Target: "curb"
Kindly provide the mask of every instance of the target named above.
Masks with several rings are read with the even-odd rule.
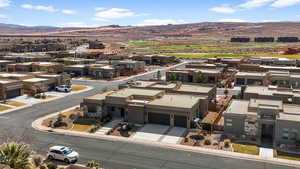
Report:
[[[32,122],[32,127],[36,130],[43,132],[49,132],[61,135],[71,136],[75,136],[85,138],[90,138],[102,140],[113,141],[118,141],[128,143],[132,143],[157,147],[190,152],[199,153],[216,156],[223,157],[228,157],[238,159],[248,160],[261,162],[266,163],[282,165],[293,167],[300,167],[300,161],[289,160],[276,158],[262,157],[254,155],[242,154],[244,153],[231,152],[220,150],[211,149],[199,147],[195,147],[177,144],[171,144],[159,142],[151,142],[140,139],[125,138],[117,136],[105,135],[90,133],[83,132],[71,131],[60,129],[55,129],[47,127],[41,125],[43,121],[48,118],[56,115],[61,112],[57,112],[40,118]],[[62,112],[72,109],[79,106],[75,106],[61,111]]]

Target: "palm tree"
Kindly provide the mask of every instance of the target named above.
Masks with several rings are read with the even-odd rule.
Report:
[[[90,161],[89,160],[86,166],[87,167],[94,169],[100,169],[100,165],[97,161],[93,160]]]
[[[0,148],[0,163],[3,164],[7,165],[14,169],[30,169],[31,165],[29,158],[33,153],[28,147],[28,146],[24,144],[20,144],[13,142],[9,143],[6,143],[1,145]]]

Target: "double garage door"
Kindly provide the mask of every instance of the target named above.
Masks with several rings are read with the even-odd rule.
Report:
[[[21,89],[17,89],[13,90],[7,91],[6,95],[6,99],[8,99],[16,97],[21,95]]]
[[[165,125],[170,125],[170,115],[166,114],[152,113],[148,113],[148,122],[151,123]],[[179,127],[187,127],[187,120],[186,116],[174,116],[174,126]]]

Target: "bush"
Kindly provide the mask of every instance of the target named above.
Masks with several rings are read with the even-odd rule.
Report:
[[[205,139],[204,144],[205,145],[211,145],[211,140],[209,139]]]
[[[50,162],[47,164],[47,168],[50,169],[57,169],[58,168],[57,164],[53,163],[54,162]]]
[[[68,125],[66,122],[62,121],[57,121],[53,123],[53,127],[57,128],[60,127],[67,127]]]
[[[44,92],[41,96],[42,99],[46,99],[46,94]]]
[[[226,139],[224,142],[224,147],[227,148],[230,146],[230,140]]]

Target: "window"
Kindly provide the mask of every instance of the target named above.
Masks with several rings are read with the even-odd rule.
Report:
[[[111,109],[110,107],[111,111],[115,111],[115,107],[111,107]]]
[[[289,137],[289,129],[287,128],[283,128],[282,131],[282,138],[284,139],[288,139]]]
[[[226,122],[232,122],[232,119],[226,119]]]
[[[228,123],[227,121],[226,126],[231,127],[232,125],[232,123]]]

